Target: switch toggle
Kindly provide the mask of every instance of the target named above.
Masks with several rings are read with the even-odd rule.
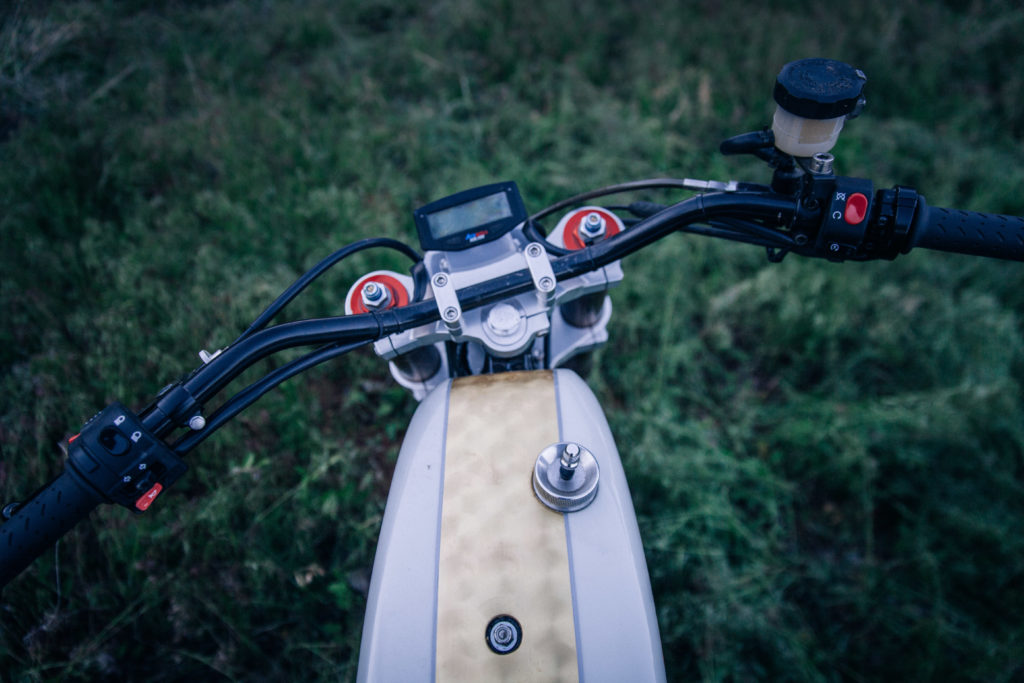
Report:
[[[845,222],[851,225],[857,225],[864,221],[867,214],[869,203],[868,198],[860,192],[851,194],[847,200],[844,213],[844,218]]]
[[[148,491],[136,500],[135,506],[138,510],[143,511],[147,510],[163,489],[163,486],[159,483],[155,483]]]

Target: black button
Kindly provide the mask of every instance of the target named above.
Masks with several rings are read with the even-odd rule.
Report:
[[[101,431],[98,441],[102,447],[115,456],[120,456],[128,453],[131,449],[131,443],[127,436],[117,429],[113,427],[107,427]]]

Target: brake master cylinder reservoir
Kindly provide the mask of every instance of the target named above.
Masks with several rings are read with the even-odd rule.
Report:
[[[798,157],[808,157],[831,150],[835,144],[846,119],[856,117],[864,103],[862,93],[866,78],[863,72],[845,63],[830,59],[814,58],[791,62],[785,65],[778,75],[773,95],[777,105],[772,124],[776,147],[783,152]]]
[[[345,311],[346,315],[367,313],[372,311],[407,305],[412,298],[414,285],[412,278],[392,271],[373,271],[361,277],[349,290],[345,298]],[[412,381],[421,382],[430,378],[437,372],[441,364],[439,352],[434,346],[422,346],[394,358],[392,364],[403,376]]]

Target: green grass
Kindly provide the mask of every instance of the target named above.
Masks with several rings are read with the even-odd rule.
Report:
[[[836,148],[840,172],[916,186],[933,204],[1024,215],[1024,55],[1018,47],[1024,12],[997,2],[704,3],[440,2],[277,2],[15,2],[0,9],[0,490],[5,501],[22,498],[61,469],[56,443],[111,399],[137,407],[197,363],[196,351],[226,344],[284,287],[327,252],[360,237],[384,235],[412,241],[411,208],[457,190],[506,178],[517,179],[530,208],[610,182],[661,175],[766,180],[759,163],[717,155],[720,139],[767,124],[774,75],[787,60],[818,55],[848,60],[868,73],[868,107]],[[1024,279],[1018,265],[923,252],[876,264],[768,263],[758,248],[679,237],[626,262],[608,343],[589,378],[610,417],[638,509],[670,680],[1019,680],[1024,674],[1024,404]],[[358,353],[284,384],[192,454],[189,473],[144,517],[101,509],[4,591],[0,604],[0,678],[7,680],[347,680],[354,677],[367,580],[394,457],[414,405],[370,353]],[[294,302],[290,318],[335,314],[351,280],[369,269],[407,267],[390,253],[357,255]]]

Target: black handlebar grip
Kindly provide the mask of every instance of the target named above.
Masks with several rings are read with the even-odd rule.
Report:
[[[19,506],[11,517],[0,528],[0,587],[4,586],[58,540],[79,521],[87,516],[103,499],[101,495],[78,477],[71,468],[67,468],[61,474],[39,490],[28,500]]]
[[[930,207],[920,197],[918,210],[909,246],[1018,261],[1024,261],[1024,218],[1012,216]]]

